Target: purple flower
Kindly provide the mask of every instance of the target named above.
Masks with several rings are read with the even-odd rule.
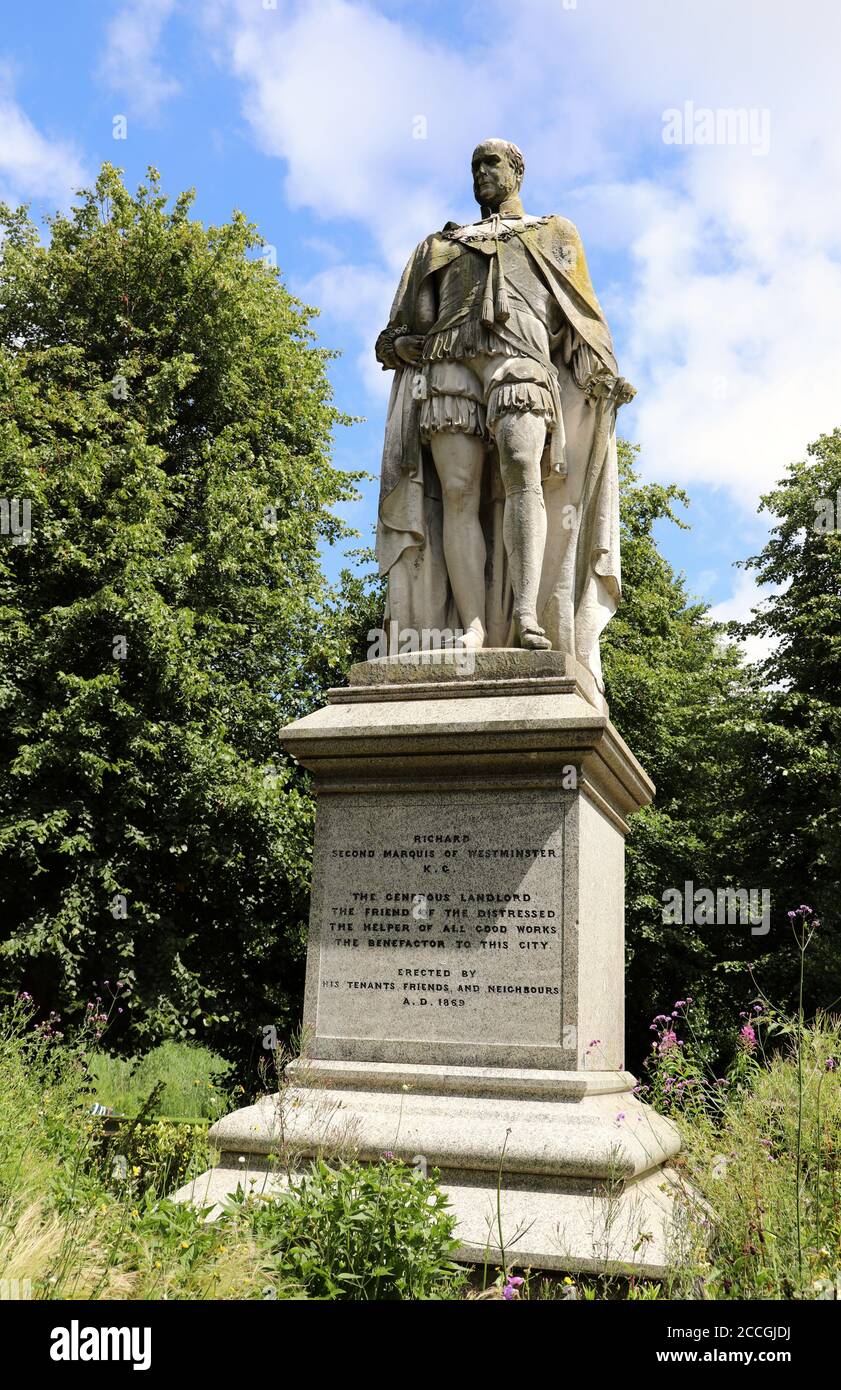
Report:
[[[503,1298],[508,1301],[519,1298],[519,1289],[524,1283],[524,1278],[506,1275],[506,1283],[503,1292]]]
[[[739,1036],[741,1042],[746,1051],[751,1052],[755,1049],[757,1040],[755,1032],[750,1023],[746,1023],[740,1031]]]

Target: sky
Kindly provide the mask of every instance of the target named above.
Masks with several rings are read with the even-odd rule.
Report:
[[[29,202],[37,217],[69,204],[106,159],[122,167],[132,188],[154,164],[169,194],[195,187],[197,217],[217,224],[238,207],[258,224],[291,292],[320,310],[319,341],[342,355],[330,367],[338,408],[364,421],[336,434],[335,461],[377,475],[389,380],[372,355],[400,274],[415,243],[447,222],[472,219],[470,152],[486,136],[514,140],[526,156],[523,202],[531,214],[560,213],[578,225],[596,289],[612,328],[621,370],[639,392],[619,417],[619,433],[638,445],[642,478],[686,488],[688,532],[663,523],[657,532],[662,551],[716,618],[747,617],[758,596],[751,576],[733,563],[759,552],[769,523],[758,502],[818,435],[841,423],[841,179],[841,88],[837,76],[841,12],[832,0],[527,0],[378,0],[41,0],[38,5],[7,7],[0,39],[0,199]],[[375,481],[344,515],[370,542],[376,513]],[[329,553],[325,567],[335,575],[343,557]]]

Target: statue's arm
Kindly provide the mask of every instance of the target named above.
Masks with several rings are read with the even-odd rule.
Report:
[[[424,337],[434,324],[437,317],[437,299],[434,276],[428,275],[422,282],[416,294],[411,324],[400,320],[400,314],[380,333],[375,346],[375,353],[384,370],[393,369],[419,360]]]

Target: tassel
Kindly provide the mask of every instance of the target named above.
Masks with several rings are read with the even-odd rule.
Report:
[[[482,307],[482,323],[488,326],[492,326],[495,320],[495,315],[493,291],[493,269],[494,259],[492,255],[488,259],[488,270],[484,292]]]
[[[510,309],[509,300],[505,284],[500,274],[500,281],[496,301],[496,317],[497,321],[504,323],[510,318]]]
[[[502,252],[498,239],[496,245],[496,257],[498,273],[498,281],[495,317],[500,323],[505,323],[510,316],[510,308],[505,279],[503,264]]]

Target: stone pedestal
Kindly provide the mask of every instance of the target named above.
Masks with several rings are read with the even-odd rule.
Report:
[[[468,670],[451,651],[386,658],[353,668],[349,688],[330,691],[327,706],[288,727],[284,746],[315,775],[318,804],[304,1024],[306,1057],[290,1068],[290,1086],[282,1095],[223,1118],[210,1132],[222,1152],[219,1167],[182,1195],[210,1201],[248,1176],[262,1188],[283,1180],[275,1161],[346,1150],[375,1161],[386,1152],[439,1172],[456,1212],[463,1257],[563,1269],[629,1268],[660,1273],[667,1263],[677,1183],[664,1165],[680,1146],[675,1128],[634,1097],[634,1078],[624,1071],[624,838],[627,814],[650,801],[654,787],[611,723],[605,703],[583,670],[556,652],[479,651]]]

